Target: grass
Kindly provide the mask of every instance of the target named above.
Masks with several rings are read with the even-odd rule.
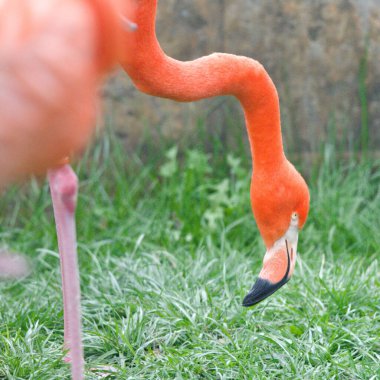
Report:
[[[321,165],[309,180],[312,197],[310,217],[300,236],[300,257],[292,280],[272,297],[251,309],[241,308],[241,301],[259,273],[264,249],[251,214],[248,195],[250,171],[249,159],[240,151],[226,155],[207,155],[202,150],[190,148],[180,155],[175,148],[165,149],[165,154],[148,157],[144,163],[124,150],[111,134],[107,134],[76,168],[81,181],[78,214],[79,257],[81,276],[85,355],[88,380],[101,378],[92,368],[109,365],[116,370],[109,378],[121,379],[377,379],[380,375],[380,279],[379,275],[380,229],[380,171],[378,163],[346,163],[338,167],[328,162]],[[35,264],[33,274],[24,280],[0,283],[0,379],[69,379],[69,367],[62,362],[63,321],[59,261],[50,199],[47,187],[32,183],[21,190],[11,189],[1,200],[0,244],[29,255]]]

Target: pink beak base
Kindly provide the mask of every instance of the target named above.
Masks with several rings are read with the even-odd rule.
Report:
[[[245,307],[249,307],[254,305],[260,302],[265,299],[271,295],[288,282],[290,278],[289,274],[290,268],[290,258],[288,246],[286,241],[286,247],[287,267],[285,273],[281,279],[277,282],[273,282],[266,278],[263,278],[262,274],[265,272],[265,265],[258,278],[253,286],[249,292],[245,297],[242,304]]]

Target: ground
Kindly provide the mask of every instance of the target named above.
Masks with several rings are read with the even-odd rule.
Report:
[[[80,180],[79,208],[77,213],[86,367],[88,380],[100,378],[94,367],[111,366],[115,371],[109,379],[377,379],[380,374],[380,285],[379,264],[380,242],[380,162],[346,162],[338,165],[327,159],[307,173],[311,194],[311,212],[306,226],[300,235],[299,256],[294,275],[290,282],[265,301],[250,309],[242,308],[241,302],[260,270],[264,249],[250,210],[249,199],[250,166],[248,157],[241,151],[206,155],[200,147],[190,147],[180,154],[173,148],[165,148],[161,155],[145,155],[144,162],[134,154],[127,153],[109,132],[98,143],[76,167]],[[27,253],[34,265],[33,273],[24,280],[0,283],[0,379],[69,379],[69,367],[62,361],[63,321],[59,261],[48,188],[35,182],[20,189],[11,189],[1,200],[0,244],[15,251]]]

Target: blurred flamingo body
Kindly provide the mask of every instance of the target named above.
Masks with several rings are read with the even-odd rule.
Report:
[[[0,3],[0,148],[0,190],[10,183],[22,179],[31,174],[43,174],[49,169],[49,179],[57,228],[61,265],[64,306],[64,344],[69,353],[66,359],[71,362],[73,380],[84,379],[83,371],[84,361],[81,341],[80,294],[76,244],[75,213],[78,185],[76,175],[68,164],[68,157],[82,150],[94,130],[98,103],[97,89],[101,79],[126,53],[123,28],[120,19],[129,3],[122,0],[30,0],[5,0]],[[10,259],[4,254],[0,259],[4,272],[9,271]]]
[[[129,36],[131,49],[135,54],[127,56],[122,65],[138,89],[148,94],[186,102],[222,95],[234,95],[240,102],[244,111],[248,135],[251,148],[253,171],[251,185],[251,200],[253,212],[260,232],[267,248],[263,268],[256,283],[243,302],[243,306],[250,306],[269,296],[290,278],[295,264],[298,238],[298,230],[302,228],[306,220],[309,207],[309,193],[306,183],[291,163],[286,159],[283,149],[281,133],[279,100],[276,89],[271,79],[261,64],[250,58],[228,54],[216,53],[192,61],[182,62],[167,56],[160,47],[155,34],[155,20],[157,0],[134,0],[134,20],[138,26],[138,30]]]

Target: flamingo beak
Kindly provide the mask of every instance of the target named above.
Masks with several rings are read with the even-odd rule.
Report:
[[[263,267],[255,283],[249,292],[245,297],[243,301],[243,306],[247,307],[255,305],[271,295],[289,281],[293,271],[296,259],[297,240],[293,244],[285,238],[275,243],[275,245],[269,249],[267,251],[264,257]]]

